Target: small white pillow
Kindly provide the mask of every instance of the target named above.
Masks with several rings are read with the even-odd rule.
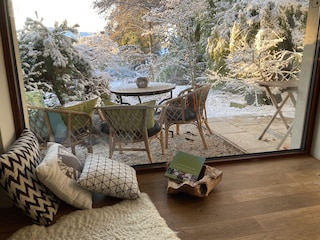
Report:
[[[135,169],[128,165],[111,159],[98,154],[89,154],[85,162],[84,167],[80,176],[77,182],[80,186],[84,187],[92,191],[98,192],[114,197],[125,199],[135,199],[139,197],[140,191],[138,186],[138,182],[136,177],[136,173]]]
[[[36,169],[36,173],[40,181],[54,193],[58,197],[62,200],[71,205],[77,208],[82,209],[88,209],[92,208],[92,193],[86,189],[79,186],[76,181],[80,175],[82,168],[81,163],[78,158],[71,153],[62,145],[57,143],[49,142],[47,152],[45,157],[42,162],[38,165]]]

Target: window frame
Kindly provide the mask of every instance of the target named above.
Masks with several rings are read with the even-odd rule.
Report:
[[[25,122],[22,99],[21,98],[20,83],[18,73],[17,63],[14,50],[14,43],[13,34],[10,18],[9,4],[7,0],[0,0],[0,29],[1,39],[4,57],[5,68],[6,72],[11,104],[12,109],[14,122],[15,130],[16,137],[18,137],[26,126]]]
[[[4,55],[5,67],[9,89],[14,121],[16,136],[19,136],[22,131],[26,126],[26,122],[21,95],[21,81],[19,79],[17,60],[15,54],[15,41],[13,28],[11,24],[12,18],[10,17],[11,3],[9,0],[1,0],[0,7],[0,29],[2,44]],[[215,163],[223,161],[245,160],[256,159],[267,159],[292,155],[299,155],[310,154],[312,145],[313,136],[313,132],[315,128],[315,121],[317,112],[320,88],[320,75],[319,52],[319,42],[317,40],[315,48],[313,70],[309,90],[309,95],[307,103],[307,110],[305,118],[302,141],[301,142],[301,149],[294,149],[270,152],[265,152],[241,155],[237,156],[231,156],[208,158],[206,162],[209,164],[213,162]],[[163,168],[164,163],[159,164],[148,164],[141,166],[136,168],[148,171],[154,169]],[[318,25],[318,36],[319,34],[319,23]],[[308,13],[309,15],[310,7]]]

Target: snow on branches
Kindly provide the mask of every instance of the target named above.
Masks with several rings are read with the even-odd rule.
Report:
[[[23,77],[24,78],[25,88],[27,91],[38,90],[45,92],[52,92],[56,94],[62,104],[69,101],[86,99],[88,94],[94,92],[92,88],[93,75],[92,76],[93,68],[85,54],[81,54],[75,46],[77,40],[74,36],[78,35],[77,24],[69,27],[66,20],[60,24],[56,21],[53,28],[49,28],[42,24],[42,20],[35,20],[27,17],[23,30],[18,31],[17,35],[19,46]],[[107,92],[108,90],[107,83],[107,79],[102,79],[105,81],[104,88],[97,91],[97,94]],[[93,84],[95,86],[99,86],[99,84]]]

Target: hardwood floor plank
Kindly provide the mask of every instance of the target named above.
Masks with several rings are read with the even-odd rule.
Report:
[[[290,210],[255,216],[254,217],[261,225],[264,229],[272,230],[287,229],[295,229],[300,227],[307,228],[305,227],[311,228],[319,226],[320,212],[320,205],[315,206],[307,207],[303,208],[295,209]]]
[[[319,194],[296,194],[287,196],[263,199],[232,204],[214,204],[214,200],[206,199],[205,201],[189,202],[173,200],[168,202],[166,207],[160,207],[159,210],[163,216],[170,216],[169,223],[175,227],[181,225],[188,227],[194,226],[194,223],[200,224],[204,224],[208,222],[215,223],[221,221],[225,221],[233,219],[237,219],[277,212],[317,205],[320,198]]]
[[[243,189],[236,191],[234,191],[230,192],[230,193],[235,201],[240,202],[255,200],[261,199],[265,198],[278,197],[294,194],[300,194],[317,191],[320,189],[320,182],[318,183],[314,183],[314,181],[310,180],[311,181],[302,182],[298,182],[279,184],[269,186],[265,186],[259,187],[252,189]]]
[[[203,224],[197,224],[196,228],[195,226],[187,227],[182,227],[176,228],[179,234],[184,236],[183,239],[186,240],[192,240],[196,239],[207,240],[217,239],[222,240],[226,240],[231,239],[235,237],[253,235],[261,233],[263,230],[259,224],[254,218],[250,217],[251,218],[245,218],[225,221],[215,222],[214,226],[211,222]]]

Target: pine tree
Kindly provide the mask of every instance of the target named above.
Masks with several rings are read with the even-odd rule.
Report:
[[[93,81],[92,74],[93,69],[89,61],[86,60],[83,55],[79,53],[75,46],[77,42],[76,38],[72,37],[77,35],[77,25],[69,27],[66,20],[61,23],[55,22],[54,27],[51,29],[43,25],[42,20],[36,20],[27,18],[23,29],[18,32],[18,38],[23,77],[26,91],[36,90],[40,90],[44,92],[54,92],[57,96],[62,104],[69,101],[76,100],[83,100],[87,98],[88,90],[92,84],[91,81]],[[106,88],[97,92],[105,92]]]

